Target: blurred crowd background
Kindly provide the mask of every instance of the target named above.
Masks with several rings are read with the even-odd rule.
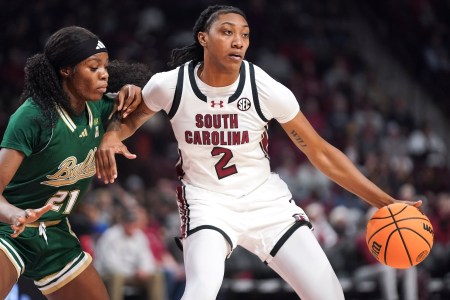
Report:
[[[86,27],[98,35],[108,47],[110,58],[147,64],[153,72],[166,71],[171,49],[192,43],[192,26],[202,10],[212,4],[230,4],[245,10],[251,29],[251,44],[246,57],[292,90],[298,99],[302,110],[315,128],[324,138],[346,153],[365,175],[396,198],[424,200],[422,208],[433,224],[435,236],[434,246],[428,258],[417,267],[400,272],[377,264],[368,253],[364,241],[365,224],[373,211],[362,201],[333,183],[309,164],[304,155],[293,146],[277,123],[270,124],[269,143],[272,167],[289,185],[298,204],[306,210],[313,222],[315,233],[326,252],[342,283],[347,299],[450,299],[450,159],[448,155],[450,103],[450,1],[440,0],[319,0],[251,0],[247,1],[169,0],[138,1],[88,0],[0,1],[0,133],[4,132],[10,114],[16,109],[23,82],[23,68],[27,57],[41,51],[46,38],[61,26],[74,25]],[[147,299],[144,289],[149,291],[150,299],[179,299],[184,286],[182,254],[172,239],[180,233],[175,188],[178,184],[174,168],[177,157],[177,146],[166,116],[158,114],[125,143],[139,157],[131,162],[118,156],[119,178],[115,184],[107,186],[97,180],[70,220],[86,251],[90,252],[109,287],[127,299]],[[267,267],[243,249],[238,248],[226,263],[226,275],[219,299],[295,299],[291,290]],[[113,267],[113,260],[122,262]]]

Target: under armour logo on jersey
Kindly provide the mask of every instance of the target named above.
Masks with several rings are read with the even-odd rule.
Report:
[[[217,102],[213,100],[212,102],[211,100],[211,107],[213,107],[213,108],[217,105],[219,105],[220,108],[223,108],[224,104],[223,106],[223,102],[224,101],[220,100]]]
[[[97,44],[96,49],[101,49],[106,48],[104,44],[103,44],[99,39]]]
[[[237,104],[237,108],[242,111],[246,111],[250,109],[251,105],[251,101],[247,98],[242,98],[238,100]]]
[[[79,138],[86,137],[88,136],[88,131],[87,133],[86,127],[81,133],[79,136]]]

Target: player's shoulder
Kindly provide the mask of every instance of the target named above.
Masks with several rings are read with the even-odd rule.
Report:
[[[11,120],[15,120],[16,119],[22,121],[20,122],[25,122],[28,120],[35,120],[37,116],[42,116],[42,110],[37,103],[30,98],[28,98],[21,104],[11,116]]]
[[[168,97],[170,98],[177,84],[178,72],[178,67],[172,70],[155,73],[144,87],[142,91],[144,99],[149,97],[156,96],[165,98]]]
[[[162,71],[154,74],[149,81],[149,83],[151,83],[154,85],[163,86],[176,80],[178,76],[178,71],[180,67],[177,67],[177,68],[166,71]]]

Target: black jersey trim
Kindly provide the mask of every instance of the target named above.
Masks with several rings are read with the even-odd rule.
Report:
[[[244,61],[241,65],[240,70],[240,77],[238,86],[235,92],[232,96],[229,97],[228,102],[228,103],[232,103],[233,101],[237,100],[240,95],[241,95],[245,85],[246,69],[244,63]]]
[[[172,104],[172,106],[168,114],[169,119],[172,119],[179,107],[181,100],[183,86],[184,78],[184,70],[185,66],[183,65],[179,67],[179,68],[175,92]]]
[[[263,114],[260,105],[257,87],[256,84],[255,76],[255,72],[253,64],[249,62],[250,78],[254,104],[257,112],[261,119],[266,122],[270,122],[269,121]]]
[[[229,244],[231,248],[229,249],[233,249],[233,244],[231,238],[221,229],[217,227],[210,225],[203,225],[187,231],[187,236],[189,236],[201,230],[207,229],[214,230],[222,234],[225,239]]]
[[[197,65],[192,60],[189,64],[188,70],[190,83],[193,91],[197,97],[201,100],[205,102],[207,102],[207,96],[202,93],[198,87],[198,86],[195,80],[195,75],[194,73],[195,69],[195,65]],[[245,79],[246,73],[244,63],[242,63],[240,69],[240,76],[238,86],[235,92],[228,99],[228,103],[230,103],[238,99],[238,98],[241,94],[244,88],[245,84]]]
[[[201,92],[196,83],[194,73],[195,65],[194,61],[191,61],[188,68],[189,78],[192,89],[196,95],[199,99],[205,102],[207,102],[207,97],[202,93]]]
[[[270,255],[271,257],[275,257],[275,256],[280,249],[292,234],[299,228],[306,225],[307,226],[311,229],[312,228],[312,224],[308,221],[304,220],[300,220],[296,222],[284,233],[284,234],[278,241],[275,245],[273,249],[271,250]],[[263,263],[268,264],[266,260],[265,262]]]

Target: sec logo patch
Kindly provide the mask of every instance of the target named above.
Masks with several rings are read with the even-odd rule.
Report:
[[[242,98],[238,100],[237,104],[237,108],[242,111],[246,111],[250,109],[251,107],[251,101],[247,98]]]

